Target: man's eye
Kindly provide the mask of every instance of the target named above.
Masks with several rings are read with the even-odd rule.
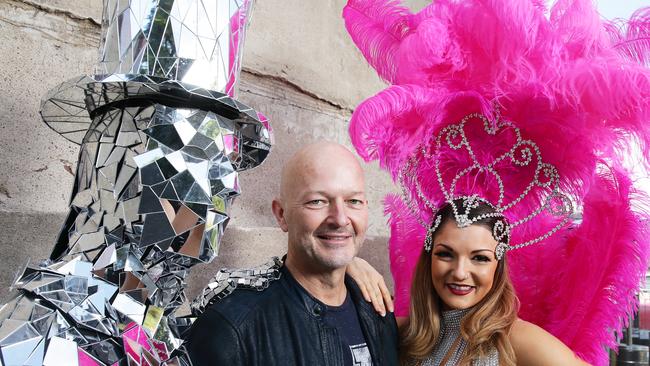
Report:
[[[358,199],[351,199],[347,201],[352,205],[357,206],[364,205],[365,203],[365,201]]]
[[[314,199],[316,200],[311,200],[306,202],[307,205],[312,206],[321,206],[326,204],[326,201],[321,199]]]

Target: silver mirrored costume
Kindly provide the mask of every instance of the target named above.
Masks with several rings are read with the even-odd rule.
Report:
[[[185,302],[185,279],[194,264],[211,261],[218,253],[220,240],[229,219],[228,209],[239,192],[238,172],[260,165],[271,148],[271,129],[263,116],[233,98],[241,65],[241,48],[251,6],[251,0],[104,0],[99,66],[95,75],[75,78],[56,87],[43,101],[41,113],[43,120],[58,133],[81,146],[69,212],[49,260],[26,267],[14,285],[17,295],[0,309],[0,365],[189,365],[182,342],[193,318],[177,315],[178,307]]]

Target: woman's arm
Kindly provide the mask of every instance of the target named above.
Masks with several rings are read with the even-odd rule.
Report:
[[[391,295],[385,283],[383,276],[378,272],[366,261],[360,258],[355,257],[345,270],[347,274],[354,279],[361,291],[365,300],[372,303],[375,310],[382,316],[386,314],[386,309],[392,313],[394,309]]]
[[[531,323],[518,319],[513,325],[510,335],[510,340],[514,350],[517,361],[517,365],[526,366],[553,366],[557,365],[570,366],[580,366],[589,365],[574,354],[573,351],[558,339],[543,329]]]

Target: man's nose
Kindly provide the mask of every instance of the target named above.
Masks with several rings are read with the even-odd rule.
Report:
[[[344,227],[350,224],[350,220],[348,216],[347,209],[344,202],[337,200],[330,203],[329,210],[329,215],[328,219],[330,223],[335,224],[339,227]]]

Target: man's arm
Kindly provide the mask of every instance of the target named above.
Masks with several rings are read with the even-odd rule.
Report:
[[[240,339],[240,335],[236,328],[225,318],[218,311],[208,308],[195,322],[192,328],[187,348],[191,361],[194,366],[224,365],[233,366],[247,366],[248,364]]]

